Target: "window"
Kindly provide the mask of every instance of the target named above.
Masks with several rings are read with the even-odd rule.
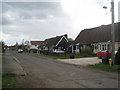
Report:
[[[104,46],[105,51],[107,48],[106,47],[106,43]]]
[[[96,49],[96,45],[94,45],[94,49]]]
[[[76,45],[74,45],[73,48],[73,50],[76,50]]]
[[[105,50],[104,45],[102,45],[102,50]]]
[[[95,45],[95,49],[98,49],[98,45]]]
[[[77,50],[79,50],[79,45],[77,45]]]
[[[96,49],[98,49],[98,45],[97,44]]]
[[[110,49],[110,44],[108,44],[108,49]]]
[[[101,43],[100,45],[100,51],[101,49]]]

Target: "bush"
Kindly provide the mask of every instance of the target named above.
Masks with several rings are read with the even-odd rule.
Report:
[[[119,47],[118,51],[115,56],[115,64],[119,64],[120,66],[120,49]]]
[[[5,51],[4,45],[5,46],[3,41],[0,41],[0,53],[6,52]]]
[[[49,53],[49,51],[47,50],[40,50],[40,53],[43,54],[48,55]]]
[[[90,47],[85,47],[87,48],[83,48],[81,51],[82,55],[84,56],[93,55],[92,48]]]
[[[30,52],[35,53],[37,53],[37,50],[35,49],[30,49]]]

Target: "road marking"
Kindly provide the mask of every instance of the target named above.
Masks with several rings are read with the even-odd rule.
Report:
[[[26,76],[27,75],[22,66],[21,65],[20,61],[15,57],[13,55],[13,59],[20,65],[20,67],[24,74],[22,74]]]
[[[15,57],[13,57],[14,60],[20,64],[20,61]]]

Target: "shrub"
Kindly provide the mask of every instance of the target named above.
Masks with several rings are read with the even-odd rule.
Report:
[[[35,49],[30,49],[30,52],[35,53],[37,53],[37,50]]]
[[[48,55],[49,53],[49,51],[47,50],[40,50],[40,53],[43,54]]]
[[[0,53],[6,52],[5,51],[4,45],[5,47],[5,45],[3,41],[0,41]]]
[[[91,47],[85,47],[87,48],[83,48],[81,51],[82,55],[85,56],[92,55],[93,54],[92,49]]]
[[[120,49],[119,47],[118,51],[115,56],[115,64],[119,64],[120,66]]]

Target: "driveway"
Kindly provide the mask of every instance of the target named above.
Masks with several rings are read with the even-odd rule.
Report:
[[[31,54],[27,53],[18,53],[14,51],[7,51],[7,53],[9,56],[10,57],[5,59],[8,59],[10,61],[14,59],[10,59],[8,58],[13,57],[18,60],[20,66],[23,68],[24,72],[26,72],[26,75],[21,84],[18,88],[118,88],[118,74],[111,73],[107,73],[95,70],[88,69],[83,67],[79,67],[79,68],[73,65],[65,64],[57,62],[56,61],[56,60],[44,57],[41,56],[36,54],[36,55]],[[4,70],[2,71],[7,71],[8,68],[3,68]],[[20,69],[18,68],[18,70],[22,70]]]
[[[84,58],[70,59],[56,59],[59,60],[61,62],[72,64],[85,66],[88,65],[95,65],[93,64],[101,63],[101,59],[98,59],[98,57],[93,57],[91,58]]]

